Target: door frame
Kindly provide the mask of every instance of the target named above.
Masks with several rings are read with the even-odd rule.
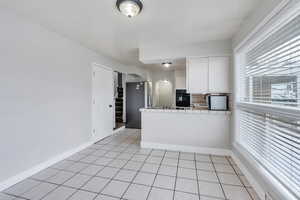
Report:
[[[101,68],[112,72],[113,74],[113,69],[104,65],[103,65],[95,62],[91,64],[91,69],[92,67],[91,74],[92,78],[91,80],[92,84],[91,91],[92,95],[91,102],[91,139],[93,142],[97,142],[102,139],[105,139],[103,138],[99,138],[95,137],[94,120],[93,112],[94,98],[94,91],[93,93],[94,83],[93,79],[94,73],[94,69],[97,68]],[[109,136],[113,135],[113,129],[112,127],[111,134],[110,132]],[[114,113],[114,108],[113,110],[112,121],[115,119],[113,119]],[[113,82],[112,80],[112,88],[114,87]],[[114,102],[111,103],[114,104]],[[113,90],[112,93],[113,95]]]

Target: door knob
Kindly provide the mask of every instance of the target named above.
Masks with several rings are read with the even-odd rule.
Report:
[[[109,108],[112,108],[112,105],[109,105]]]

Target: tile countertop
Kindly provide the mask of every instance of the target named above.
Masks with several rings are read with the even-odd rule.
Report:
[[[221,114],[230,115],[231,113],[231,111],[214,111],[206,109],[200,108],[201,109],[197,108],[179,109],[172,108],[168,109],[152,108],[141,108],[140,111],[143,112],[153,112],[170,113],[183,113],[200,114]]]

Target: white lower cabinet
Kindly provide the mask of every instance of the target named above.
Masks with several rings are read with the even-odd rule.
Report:
[[[229,81],[230,59],[229,57],[194,57],[192,58],[187,58],[186,77],[187,89],[189,93],[201,94],[206,93],[230,93]]]

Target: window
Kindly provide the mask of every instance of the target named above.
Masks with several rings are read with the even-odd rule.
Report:
[[[247,91],[245,97],[241,100],[256,103],[279,104],[285,106],[299,107],[300,105],[299,97],[300,93],[300,21],[300,17],[298,17],[268,38],[253,49],[246,53],[246,75],[245,73],[246,87]]]
[[[299,135],[300,127],[300,119],[292,117],[273,115],[269,113],[251,111],[246,109],[245,109],[240,112],[241,127],[240,125],[241,133],[241,143],[255,158],[259,163],[263,166],[279,181],[288,188],[292,189],[292,192],[299,197],[300,191],[300,133]]]
[[[238,77],[245,87],[241,87],[243,91],[237,103],[239,112],[238,113],[239,127],[240,132],[239,143],[256,161],[266,171],[297,198],[300,199],[300,99],[300,15],[269,36],[253,48],[244,52],[241,56],[243,65],[241,67],[243,73],[241,77]]]

